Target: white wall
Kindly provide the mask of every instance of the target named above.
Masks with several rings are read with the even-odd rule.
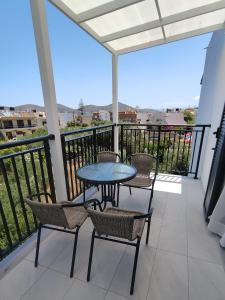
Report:
[[[220,123],[222,113],[225,101],[225,31],[221,30],[214,33],[209,44],[207,51],[205,64],[201,91],[198,111],[197,116],[196,124],[211,124],[211,129],[209,129],[204,142],[202,152],[202,158],[200,164],[199,172],[204,189],[206,190],[213,154],[213,150],[211,149],[215,146],[216,140],[215,136],[212,132],[216,131]]]

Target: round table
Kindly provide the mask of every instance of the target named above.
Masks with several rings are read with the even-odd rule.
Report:
[[[115,162],[101,162],[96,164],[87,165],[78,169],[76,174],[78,178],[86,184],[92,184],[101,185],[102,197],[102,201],[106,206],[106,202],[111,202],[114,207],[115,205],[115,185],[130,180],[136,176],[137,170],[132,166],[123,163]],[[85,200],[85,185],[84,187],[84,202]]]

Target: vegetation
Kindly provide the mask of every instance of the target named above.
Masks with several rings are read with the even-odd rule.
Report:
[[[184,110],[183,114],[184,116],[184,120],[188,123],[186,124],[190,124],[190,125],[195,123],[195,117],[194,113],[191,112],[187,110]]]

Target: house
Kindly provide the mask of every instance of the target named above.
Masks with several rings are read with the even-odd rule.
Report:
[[[34,133],[38,127],[36,114],[31,112],[16,112],[13,110],[1,110],[0,113],[0,130],[2,134],[5,138],[12,139],[17,137],[18,136],[23,136],[25,135]]]
[[[128,110],[130,111],[124,111],[118,112],[120,122],[132,123],[136,123],[137,121],[137,113],[136,111],[132,111]]]
[[[97,112],[93,112],[92,117],[93,120],[100,121],[110,121],[110,112],[109,112],[106,110],[100,110]]]

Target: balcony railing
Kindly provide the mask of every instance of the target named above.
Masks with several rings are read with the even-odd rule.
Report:
[[[64,160],[64,165],[66,180],[66,184],[68,200],[72,200],[83,192],[83,185],[76,176],[76,170],[83,165],[92,163],[96,162],[96,156],[99,151],[113,151],[114,147],[114,125],[108,125],[104,126],[100,126],[91,128],[72,131],[61,134],[63,156]]]
[[[197,180],[200,159],[206,128],[210,127],[210,125],[187,125],[189,126],[179,125],[174,126],[170,125],[166,125],[126,124],[120,124],[120,133],[119,142],[121,156],[122,160],[134,153],[143,152],[151,154],[158,158],[159,164],[159,171],[174,174],[179,174],[185,176],[192,173]]]
[[[2,125],[4,126],[0,125],[0,129],[24,129],[37,127],[37,124],[30,124],[25,125]]]
[[[55,202],[55,193],[54,182],[49,145],[49,140],[54,138],[53,134],[48,136],[8,143],[0,145],[0,260],[9,253],[19,244],[36,230],[37,223],[31,212],[24,203],[23,199],[31,194],[42,192],[50,192]],[[137,152],[146,152],[158,157],[160,172],[174,173],[184,175],[193,174],[197,179],[202,147],[204,140],[206,128],[211,125],[179,126],[173,126],[130,124],[119,124],[119,150],[122,160],[126,160],[127,156]],[[68,200],[72,200],[83,192],[83,186],[76,176],[76,170],[83,165],[96,162],[96,156],[99,151],[114,151],[114,131],[115,125],[102,126],[72,131],[61,134],[62,147]]]
[[[10,143],[0,145],[0,259],[9,253],[19,244],[36,230],[37,226],[37,222],[35,218],[24,202],[24,198],[32,194],[43,192],[49,192],[52,196],[54,202],[55,196],[55,192],[49,145],[49,140],[55,137],[49,134],[48,136]]]

